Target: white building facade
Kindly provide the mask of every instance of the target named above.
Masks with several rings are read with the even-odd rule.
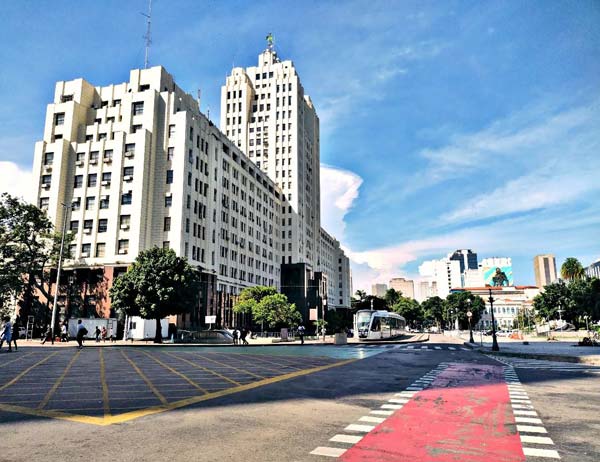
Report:
[[[281,61],[273,49],[269,48],[259,55],[257,66],[245,68],[234,68],[221,89],[221,129],[248,157],[280,187],[287,202],[283,212],[282,237],[282,263],[307,263],[315,270],[318,266],[320,231],[320,147],[319,120],[312,102],[305,93],[293,63],[289,60]]]
[[[437,295],[441,298],[446,298],[451,289],[461,287],[462,283],[460,267],[460,262],[457,260],[451,260],[448,258],[444,258],[439,260],[433,260],[424,262],[419,267],[420,275],[424,277],[427,281],[431,283],[435,282],[435,286],[437,291]]]
[[[169,247],[203,272],[202,314],[217,314],[222,325],[231,322],[231,297],[247,286],[262,284],[278,287],[280,278],[283,212],[289,205],[278,186],[214,126],[199,110],[197,101],[178,87],[164,68],[159,66],[148,69],[131,71],[129,82],[97,88],[82,79],[56,83],[54,102],[48,105],[43,140],[36,143],[33,172],[38,205],[46,210],[56,229],[61,229],[64,218],[74,238],[71,250],[73,258],[65,263],[66,269],[85,268],[101,271],[108,291],[117,270],[121,271],[134,261],[139,252],[154,246]],[[179,320],[182,326],[204,322],[199,313]],[[106,301],[98,309],[106,314],[110,313],[110,302]]]
[[[320,251],[318,266],[322,272],[326,275],[327,281],[328,308],[333,309],[350,308],[350,303],[352,291],[349,259],[341,248],[338,240],[321,228],[320,231],[320,243],[319,247]]]

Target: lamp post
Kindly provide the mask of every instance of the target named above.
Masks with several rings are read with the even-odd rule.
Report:
[[[474,343],[472,328],[471,320],[472,316],[472,312],[468,310],[467,315],[469,323],[470,338],[469,342],[471,343]]]
[[[497,340],[495,324],[494,312],[493,305],[494,299],[492,296],[492,291],[490,287],[489,290],[489,296],[490,308],[492,320],[492,351],[499,351],[499,348]]]
[[[55,290],[51,322],[51,344],[54,344],[55,330],[55,323],[57,312],[57,307],[59,284],[61,270],[62,264],[62,259],[64,246],[64,242],[66,230],[67,217],[67,213],[72,207],[62,203],[61,204],[64,210],[63,222],[59,255],[57,271],[56,282],[56,286]]]
[[[588,333],[589,335],[589,329],[588,320],[589,316],[587,314],[583,316],[586,322],[586,330]]]

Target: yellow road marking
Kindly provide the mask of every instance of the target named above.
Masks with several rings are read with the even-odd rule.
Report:
[[[23,359],[26,357],[33,355],[36,352],[31,352],[21,356],[20,356],[15,359],[8,361],[7,362],[2,364],[2,367],[4,367],[10,364]]]
[[[13,379],[2,386],[0,387],[0,391],[1,391],[9,387],[15,383],[24,376],[36,367],[41,365],[57,354],[58,354],[58,350],[57,352],[52,353],[33,365],[29,367],[19,374]]]
[[[53,410],[35,409],[7,404],[0,403],[0,410],[36,416],[47,417],[81,423],[91,424],[103,426],[126,422],[131,420],[187,406],[212,399],[229,395],[271,384],[321,371],[335,367],[341,366],[360,360],[358,359],[350,359],[335,363],[304,370],[296,371],[276,377],[268,378],[263,380],[194,397],[188,398],[174,402],[120,414],[101,417],[96,417],[81,415],[77,415]],[[123,354],[126,359],[131,363],[132,361]],[[141,373],[142,378],[146,377]],[[135,366],[134,369],[140,369]]]
[[[106,372],[104,356],[104,348],[99,348],[100,366],[100,376],[102,385],[103,397],[103,403],[104,415],[106,416],[111,414],[110,409],[109,395],[108,390],[108,386],[106,380]]]
[[[149,357],[155,361],[160,365],[174,374],[182,378],[190,384],[199,390],[206,394],[209,393],[206,389],[200,386],[200,385],[193,381],[183,374],[169,366],[160,360],[156,358],[150,354],[142,350],[139,351]]]
[[[79,356],[82,350],[78,350],[69,362],[65,369],[59,378],[57,379],[52,387],[38,406],[38,409],[43,409],[47,404],[65,378],[74,363]]]
[[[243,369],[232,366],[227,364],[207,357],[199,353],[191,352],[196,356],[197,356],[206,360],[223,366],[255,377],[260,379],[264,379],[266,377],[258,375]]]
[[[199,369],[214,375],[237,386],[241,385],[241,383],[222,375],[217,372],[210,369],[204,367],[198,364],[178,356],[173,353],[165,352],[166,354],[186,363],[189,364],[195,368]]]
[[[123,356],[140,376],[144,381],[159,400],[164,404],[168,404],[168,401],[166,399],[158,390],[149,379],[139,368],[131,359],[126,356],[123,350],[119,350]]]

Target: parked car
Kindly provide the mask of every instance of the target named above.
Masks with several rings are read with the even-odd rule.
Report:
[[[510,331],[506,330],[499,330],[501,331],[497,331],[496,335],[502,337],[508,337],[510,335]]]

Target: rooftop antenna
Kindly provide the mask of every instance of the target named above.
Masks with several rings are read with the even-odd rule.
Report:
[[[147,26],[146,33],[143,38],[145,39],[145,50],[144,69],[148,69],[149,56],[150,46],[152,42],[151,39],[151,26],[152,4],[152,0],[149,0],[148,13],[149,14],[141,13],[140,14],[147,18]]]

